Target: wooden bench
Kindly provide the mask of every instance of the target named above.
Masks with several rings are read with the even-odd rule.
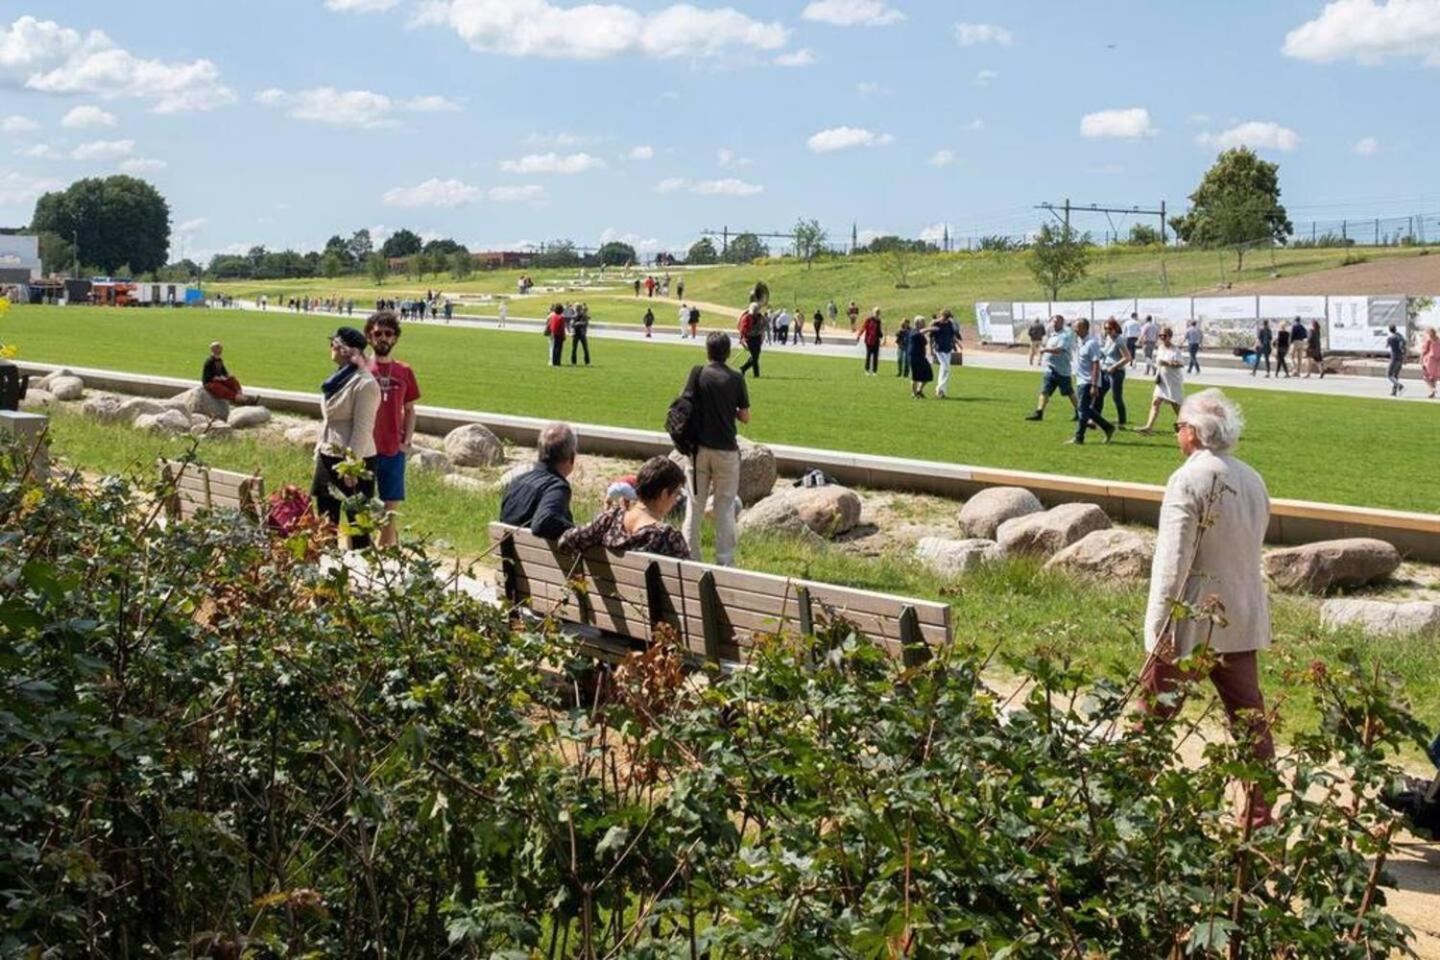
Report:
[[[161,478],[167,492],[165,507],[171,519],[188,519],[203,511],[227,510],[236,512],[257,523],[264,522],[266,508],[263,480],[258,474],[249,475],[207,467],[197,463],[161,459],[159,463]]]
[[[945,604],[641,553],[618,553],[596,548],[578,556],[517,527],[492,522],[488,532],[501,557],[503,592],[511,605],[528,605],[533,611],[593,629],[587,644],[591,653],[611,660],[650,643],[659,624],[673,630],[682,646],[696,658],[708,662],[745,662],[755,635],[791,631],[810,634],[844,620],[908,665],[924,661],[929,648],[947,643],[951,632],[950,607]]]

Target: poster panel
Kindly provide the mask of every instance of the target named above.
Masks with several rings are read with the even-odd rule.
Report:
[[[1369,298],[1361,296],[1330,296],[1327,305],[1327,350],[1335,352],[1357,352],[1374,353],[1383,352],[1385,331],[1383,327],[1373,329],[1370,324]]]
[[[981,338],[989,342],[1007,344],[1015,342],[1015,326],[1012,315],[1012,304],[1007,302],[976,303],[976,319]]]
[[[1128,319],[1131,313],[1136,311],[1136,300],[1132,299],[1095,300],[1092,305],[1092,318],[1094,322],[1101,323],[1113,317],[1123,325]]]
[[[1205,345],[1227,348],[1250,345],[1254,339],[1254,332],[1258,319],[1258,297],[1243,297],[1194,298],[1194,318],[1199,321]]]
[[[1141,298],[1136,301],[1136,311],[1143,323],[1146,316],[1152,317],[1157,323],[1183,329],[1185,325],[1192,317],[1193,304],[1191,298]]]
[[[1395,325],[1399,331],[1404,331],[1408,322],[1407,311],[1409,298],[1402,296],[1371,296],[1369,300],[1369,327],[1388,331],[1390,325]]]
[[[1037,319],[1047,323],[1052,315],[1049,301],[1035,301],[1033,302],[1018,302],[1014,304],[1013,319],[1018,322],[1022,321],[1027,324]]]
[[[1327,320],[1326,296],[1260,296],[1259,317],[1275,322],[1283,320],[1288,324],[1298,315],[1304,322],[1319,321],[1323,323]]]
[[[1062,315],[1069,324],[1081,318],[1094,320],[1091,312],[1093,305],[1091,301],[1056,301],[1051,303],[1052,316],[1056,314]]]
[[[987,302],[975,302],[974,307],[974,316],[978,335],[982,340],[988,340],[990,335],[990,310],[991,304]]]

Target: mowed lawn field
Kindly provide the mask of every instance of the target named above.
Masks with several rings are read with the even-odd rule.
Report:
[[[1024,422],[1040,379],[1034,374],[964,368],[957,371],[950,401],[914,402],[888,363],[879,377],[862,377],[860,361],[803,355],[802,348],[776,348],[764,352],[762,380],[750,380],[753,420],[743,433],[758,441],[1121,480],[1162,483],[1179,461],[1165,412],[1155,437],[1121,433],[1114,444],[1063,445],[1072,428],[1064,401],[1040,424]],[[407,327],[396,355],[415,365],[426,404],[657,430],[691,366],[704,361],[698,346],[594,339],[592,367],[549,368],[545,361],[547,341],[539,334],[414,325]],[[1440,410],[1432,405],[1236,389],[1248,423],[1240,454],[1264,474],[1272,496],[1429,512],[1440,508],[1440,444],[1435,439]],[[337,321],[328,317],[234,311],[113,309],[84,307],[15,307],[5,319],[5,341],[20,344],[21,359],[197,378],[211,340],[223,339],[229,369],[250,386],[316,391],[329,370],[327,338]],[[1142,420],[1151,390],[1141,377],[1130,383],[1131,422]]]

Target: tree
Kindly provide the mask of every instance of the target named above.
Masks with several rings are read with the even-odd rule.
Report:
[[[471,254],[463,248],[452,253],[449,259],[451,275],[455,280],[463,280],[471,276],[473,272],[473,260]]]
[[[793,229],[795,247],[797,256],[804,260],[808,270],[817,252],[821,251],[827,238],[826,232],[821,226],[817,219],[807,219],[798,219]]]
[[[1162,243],[1159,231],[1147,224],[1135,224],[1131,227],[1126,243],[1130,246],[1140,247],[1158,245]]]
[[[466,247],[453,239],[446,238],[432,240],[424,244],[422,251],[434,258],[437,254],[446,258],[457,252],[466,251]],[[432,264],[440,262],[432,260]]]
[[[879,254],[879,259],[882,267],[891,278],[896,289],[909,288],[908,277],[914,261],[915,251],[911,245],[903,243],[887,245]]]
[[[1086,274],[1091,251],[1088,235],[1078,234],[1067,225],[1056,226],[1046,223],[1041,225],[1030,248],[1028,259],[1028,266],[1039,285],[1048,292],[1049,300],[1057,299],[1060,290],[1082,279]]]
[[[708,237],[702,237],[690,246],[686,256],[686,263],[690,265],[709,265],[717,263],[719,259],[718,253],[712,240]]]
[[[338,277],[344,272],[345,265],[339,254],[333,250],[327,250],[324,254],[321,261],[321,270],[324,276],[331,279]]]
[[[422,242],[420,237],[412,231],[402,228],[387,238],[381,249],[382,255],[387,258],[394,258],[407,257],[420,252],[422,248]]]
[[[637,256],[635,248],[627,243],[616,241],[611,241],[603,244],[598,251],[596,257],[600,264],[608,266],[623,266],[627,264],[636,262]]]
[[[736,264],[749,263],[768,255],[769,251],[765,244],[753,233],[747,231],[732,238],[722,256],[722,260],[727,263]]]
[[[579,266],[582,259],[573,241],[566,239],[558,239],[544,246],[541,251],[534,259],[535,266],[543,268],[562,268]]]
[[[75,249],[69,239],[53,232],[44,232],[38,235],[39,253],[44,271],[49,275],[73,268]]]
[[[1190,197],[1191,207],[1188,213],[1170,220],[1179,240],[1202,246],[1234,246],[1241,263],[1246,245],[1265,239],[1284,244],[1294,228],[1279,200],[1278,164],[1263,161],[1249,148],[1240,147],[1222,152]]]
[[[170,234],[170,214],[168,203],[154,187],[142,180],[129,176],[117,175],[104,178],[88,178],[77,181],[65,190],[43,194],[37,202],[29,230],[37,234],[52,233],[72,242],[77,235],[81,260],[112,274],[126,263],[137,273],[151,273],[167,263]]]
[[[368,229],[362,229],[355,232],[347,243],[347,249],[352,262],[358,266],[366,263],[373,252],[373,242]]]
[[[387,259],[382,254],[372,253],[366,261],[367,272],[373,282],[377,285],[383,285],[388,275],[389,271]]]

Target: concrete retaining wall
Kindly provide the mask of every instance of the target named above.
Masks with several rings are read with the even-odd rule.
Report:
[[[834,451],[771,443],[781,474],[796,475],[817,467],[847,485],[877,489],[906,490],[963,499],[994,485],[1028,487],[1046,506],[1075,501],[1094,502],[1119,522],[1154,526],[1164,492],[1162,486]],[[1440,563],[1440,515],[1415,513],[1294,500],[1272,500],[1269,543],[1296,544],[1344,537],[1367,536],[1393,543],[1406,557]],[[427,406],[417,407],[417,428],[424,433],[441,435],[467,423],[482,423],[502,439],[533,447],[546,419]],[[576,423],[583,452],[637,458],[669,453],[672,447],[664,432]],[[69,366],[89,387],[132,395],[166,398],[194,386],[196,381]],[[270,410],[317,418],[321,414],[318,393],[249,388]],[[22,371],[43,375],[59,365],[22,363]]]

